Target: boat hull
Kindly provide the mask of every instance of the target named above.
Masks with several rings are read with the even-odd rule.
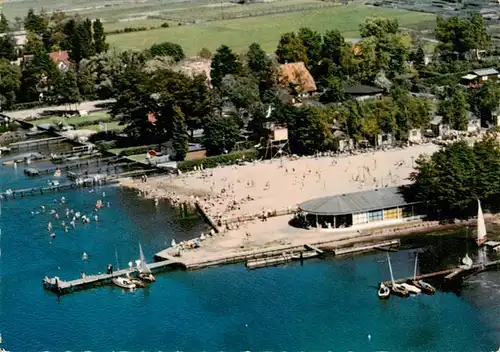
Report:
[[[119,278],[113,278],[112,281],[115,285],[121,288],[126,289],[132,290],[136,288],[136,285],[125,279]]]
[[[485,238],[481,238],[483,239],[476,239],[475,241],[478,247],[480,247],[484,245],[487,241],[487,239]]]
[[[408,280],[408,284],[412,285],[418,288],[424,293],[430,295],[434,294],[435,292],[435,288],[431,285],[421,280]]]
[[[398,284],[397,284],[391,287],[392,294],[393,293],[401,297],[407,297],[410,295],[408,291],[405,287]]]
[[[141,280],[150,282],[154,282],[156,281],[154,276],[151,274],[140,274],[138,275]]]
[[[379,299],[388,299],[390,295],[391,290],[390,292],[390,288],[382,284],[379,287],[377,294]]]

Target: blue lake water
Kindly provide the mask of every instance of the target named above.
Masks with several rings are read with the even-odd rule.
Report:
[[[404,299],[393,297],[381,303],[376,296],[376,283],[389,277],[385,254],[377,253],[345,259],[314,260],[292,265],[248,271],[242,264],[190,272],[171,272],[158,275],[157,282],[145,289],[127,293],[111,285],[60,297],[43,290],[42,280],[45,275],[68,279],[77,278],[82,271],[89,273],[104,272],[108,263],[125,267],[128,261],[138,258],[138,242],[142,243],[146,257],[152,260],[154,253],[168,246],[172,238],[179,240],[198,236],[205,226],[197,216],[183,216],[163,203],[156,209],[151,202],[139,199],[135,193],[114,187],[103,187],[94,191],[78,190],[2,202],[0,277],[0,330],[5,348],[12,351],[119,350],[208,351],[277,350],[344,351],[494,351],[500,344],[500,273],[487,272],[471,280],[458,296],[452,293],[438,293],[433,296],[420,295]],[[65,233],[53,216],[45,213],[36,214],[41,205],[58,210],[64,219],[65,207],[90,215],[98,199],[111,205],[100,210],[98,223],[83,225],[77,222],[77,229]],[[437,236],[434,245],[421,255],[423,269],[455,260],[465,249]],[[22,167],[3,166],[0,170],[0,189],[41,186],[52,176],[29,179],[22,172]],[[396,277],[407,276],[413,272],[413,249],[391,254]],[[51,239],[46,227],[50,220],[57,238]],[[52,202],[63,195],[68,204],[62,207]],[[434,263],[433,250],[440,252],[439,263]],[[81,261],[82,252],[88,253],[89,261]]]

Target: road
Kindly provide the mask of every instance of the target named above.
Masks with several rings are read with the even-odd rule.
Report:
[[[32,116],[36,116],[43,112],[43,111],[47,110],[56,111],[54,110],[64,111],[69,110],[68,105],[63,105],[59,106],[53,106],[38,108],[24,110],[12,111],[7,111],[2,113],[14,119],[20,120],[24,120]],[[112,102],[115,100],[111,99],[110,100],[88,101],[82,102],[75,107],[80,110],[90,111],[96,109],[99,104]],[[74,108],[72,104],[72,110]]]

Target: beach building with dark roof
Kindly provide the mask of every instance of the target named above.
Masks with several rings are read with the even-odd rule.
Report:
[[[298,206],[300,214],[305,217],[310,225],[315,227],[334,228],[339,228],[376,223],[395,224],[422,218],[422,211],[421,204],[417,202],[410,202],[406,201],[399,187],[389,187],[378,189],[330,196],[313,199],[302,203]]]

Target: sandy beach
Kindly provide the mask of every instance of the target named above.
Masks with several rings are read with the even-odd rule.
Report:
[[[144,196],[151,199],[166,198],[173,202],[198,201],[208,215],[215,221],[260,214],[267,211],[279,211],[295,209],[299,203],[318,197],[407,184],[409,175],[413,171],[412,162],[422,154],[431,154],[439,148],[435,143],[399,149],[374,152],[342,157],[304,157],[293,160],[289,158],[252,162],[245,165],[226,166],[210,169],[194,171],[178,176],[172,175],[148,178],[145,183],[141,180],[125,179],[120,181],[121,186],[137,189]],[[211,256],[222,253],[231,253],[252,250],[274,246],[317,242],[339,235],[339,231],[344,234],[357,233],[354,229],[333,230],[307,230],[294,228],[288,225],[291,215],[270,218],[266,221],[256,220],[231,224],[220,233],[203,241],[200,248],[183,251],[183,255]]]

